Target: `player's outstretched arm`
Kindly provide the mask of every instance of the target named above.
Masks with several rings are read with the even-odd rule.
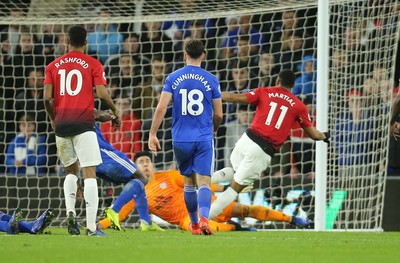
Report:
[[[237,94],[229,92],[222,92],[222,101],[227,102],[232,102],[242,104],[248,104],[248,99],[246,95],[244,94]]]
[[[121,115],[119,111],[117,109],[111,98],[104,85],[96,85],[96,91],[97,97],[109,107],[112,111],[116,118],[112,119],[113,125],[117,128],[121,127],[120,126],[121,120],[120,122],[121,116]]]
[[[99,110],[95,110],[94,114],[95,118],[95,120],[101,122],[105,122],[116,119],[116,117],[112,112],[108,111]]]
[[[160,99],[155,112],[153,118],[149,134],[149,139],[148,146],[151,151],[157,156],[157,150],[162,148],[157,137],[157,132],[159,128],[166,113],[168,105],[172,97],[172,94],[167,92],[162,92],[160,98]]]
[[[327,143],[329,144],[330,135],[329,132],[321,132],[312,126],[305,128],[303,128],[306,133],[308,134],[310,138],[317,141],[322,140]]]

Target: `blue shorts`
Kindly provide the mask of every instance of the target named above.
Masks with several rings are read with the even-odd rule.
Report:
[[[213,139],[209,141],[191,142],[173,142],[173,149],[177,163],[178,169],[182,175],[189,175],[194,172],[201,175],[206,175],[211,176],[214,170],[214,146]]]
[[[123,153],[117,150],[113,151],[108,150],[100,148],[101,156],[104,162],[96,167],[96,176],[102,179],[118,184],[127,183],[132,179],[132,175],[136,172],[137,168],[133,161],[132,161]]]

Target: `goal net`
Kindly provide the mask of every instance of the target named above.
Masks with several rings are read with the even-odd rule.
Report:
[[[53,225],[65,225],[65,211],[62,187],[65,173],[56,155],[54,136],[42,104],[44,67],[51,61],[67,52],[66,33],[70,25],[83,24],[88,31],[88,46],[87,53],[99,59],[104,64],[110,94],[124,113],[127,125],[117,132],[102,125],[102,133],[115,147],[132,157],[137,150],[147,150],[147,140],[153,113],[166,75],[184,65],[182,48],[186,39],[201,38],[206,48],[206,59],[202,66],[217,76],[220,81],[222,91],[242,93],[261,86],[274,86],[280,69],[292,69],[297,77],[293,91],[308,107],[314,122],[318,115],[316,111],[317,75],[316,68],[319,58],[317,52],[317,0],[258,1],[242,0],[188,0],[166,1],[120,0],[22,1],[3,1],[0,5],[0,71],[0,194],[0,211],[10,211],[19,206],[31,220],[49,207],[54,207],[56,216]],[[389,120],[392,100],[398,89],[399,56],[397,50],[399,39],[399,4],[392,0],[380,1],[331,0],[329,8],[329,80],[329,112],[328,125],[332,138],[328,148],[326,229],[346,229],[381,230],[389,143]],[[315,200],[315,143],[298,128],[294,128],[281,150],[272,160],[270,167],[262,173],[252,192],[240,194],[238,201],[243,204],[267,206],[291,215],[306,215],[313,219]],[[254,108],[224,103],[224,120],[215,139],[216,170],[231,165],[229,157],[235,143],[250,124],[254,114]],[[170,169],[174,163],[171,136],[171,112],[169,110],[159,132],[162,149],[154,161],[157,169]],[[121,190],[120,186],[100,180],[100,209],[109,206]],[[240,223],[254,225],[261,229],[290,227],[287,223],[273,222],[246,218]],[[35,124],[35,140],[26,139],[22,134],[32,119]],[[126,227],[135,226],[139,218],[134,212],[125,223]],[[77,211],[80,219],[84,219],[84,204],[80,203]],[[97,100],[96,107],[106,109]]]

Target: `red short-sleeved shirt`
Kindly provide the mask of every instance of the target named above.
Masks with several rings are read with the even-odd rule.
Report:
[[[72,51],[58,58],[48,65],[46,69],[44,84],[53,84],[54,108],[56,126],[55,133],[59,136],[63,137],[76,135],[88,131],[94,130],[94,93],[93,89],[95,85],[106,85],[106,80],[102,64],[97,60],[81,52],[76,51]]]
[[[246,93],[249,104],[257,104],[255,116],[250,129],[259,137],[270,143],[277,151],[288,137],[291,129],[294,126],[295,122],[299,122],[302,128],[313,126],[306,106],[294,95],[289,91],[281,87],[267,87],[265,88],[258,88],[251,92]]]

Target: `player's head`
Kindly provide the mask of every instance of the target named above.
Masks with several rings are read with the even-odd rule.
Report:
[[[138,151],[140,152],[136,152],[134,156],[134,161],[138,168],[148,177],[149,177],[153,174],[154,170],[153,157],[151,153],[147,151]]]
[[[81,26],[73,26],[69,29],[68,34],[68,41],[71,46],[74,47],[78,48],[86,46],[87,42],[86,38],[87,36],[87,32],[85,28]]]
[[[294,86],[296,77],[294,72],[291,70],[282,70],[279,74],[278,85],[280,85],[283,87],[287,88],[291,88]]]
[[[184,53],[191,58],[196,60],[202,58],[202,57],[205,52],[204,44],[200,40],[196,39],[190,39],[185,42]]]

